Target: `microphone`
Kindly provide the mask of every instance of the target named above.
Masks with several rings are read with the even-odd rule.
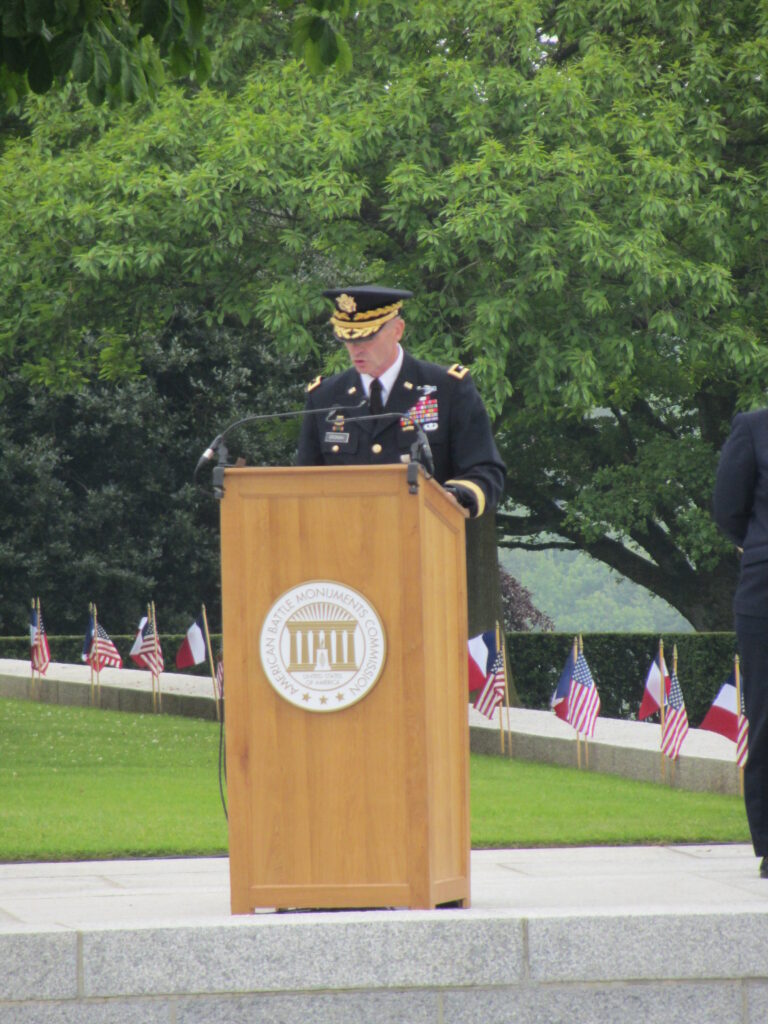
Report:
[[[367,405],[367,401],[364,397],[360,402],[352,406],[342,406],[338,405],[326,408],[294,410],[282,413],[253,414],[242,418],[227,425],[223,431],[214,438],[199,458],[193,474],[193,481],[196,481],[200,470],[218,456],[219,464],[226,463],[227,449],[223,443],[226,435],[236,428],[251,422],[278,419],[298,418],[307,415],[313,415],[326,414],[326,422],[332,422],[338,414],[348,410],[355,410],[360,409]]]
[[[192,478],[196,480],[198,473],[202,467],[215,458],[223,439],[223,434],[219,434],[210,444],[202,454],[198,461]]]

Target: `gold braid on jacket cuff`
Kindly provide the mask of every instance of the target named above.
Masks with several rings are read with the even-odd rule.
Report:
[[[485,495],[481,488],[475,482],[463,479],[452,479],[446,481],[444,486],[449,487],[453,485],[463,488],[471,492],[475,497],[477,504],[477,508],[476,517],[481,516],[485,510],[486,502]]]

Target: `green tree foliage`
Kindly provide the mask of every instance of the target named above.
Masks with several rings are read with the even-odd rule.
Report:
[[[680,633],[690,629],[683,617],[660,598],[616,573],[581,551],[503,549],[500,561],[504,568],[525,585],[537,607],[552,620],[556,631],[576,633],[601,631],[614,632]]]
[[[205,81],[211,72],[210,53],[204,39],[204,0],[123,0],[114,3],[103,0],[4,0],[0,17],[0,110],[14,106],[29,90],[42,95],[67,77],[86,84],[90,102],[115,104],[147,96],[154,97],[165,78],[164,61],[172,77]],[[292,20],[292,48],[314,74],[334,65],[343,72],[351,68],[352,58],[348,44],[334,23],[348,13],[349,0],[308,0],[304,6],[285,0],[281,8],[299,7]],[[215,26],[242,19],[244,11],[252,24],[269,5],[254,0],[231,0],[214,5],[211,13]]]
[[[527,512],[504,523],[510,537],[550,529],[666,599],[699,628],[728,627],[736,560],[716,534],[708,517],[715,457],[735,408],[763,402],[767,379],[764,327],[766,205],[764,196],[766,83],[761,69],[767,46],[766,11],[751,4],[559,4],[550,29],[553,36],[546,75],[533,78],[539,121],[516,151],[540,184],[526,193],[526,211],[515,241],[521,273],[504,303],[525,350],[517,408],[507,421],[520,456],[510,491]],[[557,90],[547,89],[547,74],[558,81]]]
[[[120,3],[108,3],[101,0],[5,0],[0,21],[0,106],[13,106],[29,89],[38,94],[46,93],[58,79],[70,74],[75,81],[87,84],[88,96],[93,103],[131,101],[143,95],[154,95],[164,76],[161,56],[167,57],[171,72],[176,78],[193,73],[198,80],[206,79],[209,69],[208,51],[202,40],[203,0],[126,0]]]
[[[352,279],[407,285],[417,293],[408,310],[408,345],[435,360],[471,362],[509,464],[509,505],[500,517],[503,544],[555,544],[582,549],[664,598],[698,628],[727,627],[737,561],[708,518],[715,458],[734,409],[762,402],[768,371],[763,335],[766,302],[765,243],[768,215],[765,191],[768,16],[765,6],[733,0],[714,5],[692,0],[571,0],[544,6],[535,0],[416,2],[369,0],[347,26],[357,73],[310,79],[286,55],[291,28],[277,3],[218,17],[210,84],[190,94],[166,86],[155,104],[106,113],[84,107],[76,88],[26,106],[28,137],[7,143],[0,164],[0,260],[0,371],[13,367],[34,386],[75,388],[96,372],[107,381],[135,373],[180,306],[192,308],[201,325],[253,324],[280,351],[322,356],[317,341],[327,314],[318,293],[324,285]]]
[[[152,598],[156,603],[161,632],[184,631],[206,602],[212,630],[220,629],[218,506],[212,495],[209,472],[201,471],[198,487],[193,482],[193,471],[203,449],[225,424],[248,414],[269,413],[296,406],[308,370],[296,361],[279,359],[253,329],[201,328],[180,311],[144,357],[144,376],[119,383],[104,381],[55,393],[30,387],[17,372],[9,377],[0,413],[3,457],[0,461],[0,633],[21,633],[30,597],[39,594],[49,631],[72,634],[84,629],[89,601],[96,600],[101,618],[111,633],[129,633]],[[228,442],[251,464],[290,463],[296,440],[295,424],[273,420],[237,428]]]

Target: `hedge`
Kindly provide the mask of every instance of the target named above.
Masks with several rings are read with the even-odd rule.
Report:
[[[631,719],[636,717],[643,693],[644,681],[651,661],[658,648],[659,635],[643,633],[583,633],[584,652],[601,696],[601,714],[607,717]],[[736,647],[734,633],[681,633],[662,635],[667,665],[671,670],[673,646],[678,648],[678,673],[691,725],[698,725],[711,704],[721,684],[731,673]],[[547,709],[573,641],[572,633],[508,633],[507,643],[513,678],[522,706],[535,709]],[[52,661],[81,664],[83,636],[48,636]],[[25,659],[29,657],[29,637],[0,637],[0,658]],[[184,638],[183,634],[161,634],[161,642],[169,671],[173,671],[175,654]],[[129,652],[135,636],[112,636],[126,664],[130,665]],[[208,666],[202,665],[188,671],[202,675],[208,674]],[[219,651],[220,635],[211,635],[214,651]]]
[[[602,716],[615,718],[635,719],[642,699],[645,679],[652,659],[658,648],[660,635],[644,633],[583,633],[584,654],[599,690]],[[671,672],[673,649],[676,644],[678,653],[678,674],[690,724],[697,727],[709,708],[720,686],[731,674],[736,646],[734,633],[717,633],[662,634],[666,666]],[[547,709],[573,642],[573,634],[551,633],[511,633],[507,637],[510,666],[519,697],[524,708]]]

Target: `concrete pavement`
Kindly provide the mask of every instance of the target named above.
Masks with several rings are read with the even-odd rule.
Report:
[[[568,1024],[763,1024],[768,1017],[768,882],[757,878],[757,862],[748,846],[716,846],[475,851],[472,855],[472,908],[468,909],[275,913],[229,916],[227,859],[0,865],[0,1024],[294,1024],[297,1019],[315,1024]]]
[[[596,915],[751,913],[768,914],[768,881],[758,878],[758,862],[747,845],[612,847],[476,850],[471,855],[472,907],[457,915],[520,914],[530,917]],[[0,935],[39,929],[62,930],[170,927],[185,925],[236,925],[244,918],[230,916],[228,859],[206,858],[49,863],[0,864]],[[418,911],[343,911],[354,918],[423,914]],[[329,916],[322,912],[303,912],[303,916],[315,918]],[[269,909],[253,916],[275,915]]]

